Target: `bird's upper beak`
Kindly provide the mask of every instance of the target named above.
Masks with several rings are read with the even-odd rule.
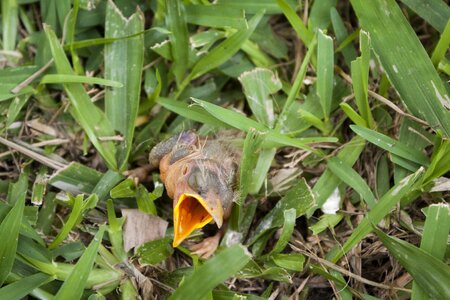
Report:
[[[207,201],[198,194],[190,193],[182,193],[179,197],[178,201],[174,209],[173,215],[174,219],[174,234],[173,247],[176,247],[192,233],[195,229],[199,229],[214,220],[219,228],[222,226],[224,212],[220,201]]]

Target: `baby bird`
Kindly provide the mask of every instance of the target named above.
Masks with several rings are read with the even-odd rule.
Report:
[[[224,224],[230,216],[233,202],[236,196],[235,191],[239,157],[239,153],[221,140],[202,137],[191,131],[186,131],[156,145],[150,152],[149,161],[151,168],[159,168],[162,180],[166,188],[168,196],[173,199],[173,205],[174,235],[173,246],[176,247],[196,229],[200,229],[213,220],[219,229],[215,236],[207,238],[200,243],[191,247],[192,251],[204,258],[208,258],[215,252],[223,232]]]

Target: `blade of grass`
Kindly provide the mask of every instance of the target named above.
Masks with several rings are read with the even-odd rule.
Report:
[[[332,7],[330,11],[330,16],[337,43],[338,45],[343,43],[349,35],[342,19],[337,11],[335,7]],[[351,61],[356,60],[357,54],[353,44],[350,43],[343,47],[342,47],[341,51],[344,57],[347,66],[351,66]]]
[[[329,120],[331,109],[331,104],[333,92],[334,81],[333,77],[334,69],[334,57],[333,42],[332,38],[325,34],[320,29],[318,32],[317,59],[317,94],[319,97],[321,106],[324,114],[325,122]]]
[[[244,202],[248,194],[252,184],[252,181],[255,181],[254,176],[254,172],[256,164],[257,153],[261,144],[262,140],[260,133],[255,130],[249,130],[245,139],[242,152],[242,156],[240,164],[240,172],[239,189],[240,195],[237,204],[241,206]]]
[[[105,225],[102,225],[92,241],[83,254],[71,272],[67,279],[66,279],[56,295],[55,296],[55,300],[74,299],[81,299],[83,292],[94,264],[99,246],[102,241],[103,236],[105,229]]]
[[[373,230],[373,224],[377,224],[398,204],[402,198],[411,193],[417,188],[416,183],[423,177],[424,169],[420,168],[417,172],[410,175],[411,176],[406,177],[393,187],[383,196],[370,212],[365,217],[347,240],[344,245],[335,252],[329,255],[329,260],[334,263],[335,263],[346,253],[351,249]]]
[[[424,251],[440,261],[444,258],[447,246],[448,234],[450,225],[449,210],[448,204],[444,203],[434,204],[429,206],[424,226],[424,229],[420,247]],[[414,280],[412,291],[412,300],[428,299],[427,295],[418,283]]]
[[[400,0],[407,6],[426,21],[437,30],[442,33],[443,32],[447,22],[450,18],[450,8],[444,1],[436,0],[429,0],[425,1],[419,0]]]
[[[307,28],[294,9],[290,6],[286,0],[277,0],[277,4],[280,8],[285,16],[288,20],[291,25],[296,32],[298,36],[307,47],[309,48],[314,38],[313,32]]]
[[[355,101],[361,116],[365,121],[367,126],[373,127],[373,119],[371,111],[368,100],[368,87],[369,65],[370,56],[369,41],[369,37],[367,33],[363,31],[360,31],[360,40],[361,56],[356,59],[357,60],[351,62],[352,83],[355,96]]]
[[[236,0],[216,0],[217,9],[221,9],[221,7],[230,7],[237,8],[243,10],[249,14],[255,14],[262,10],[266,10],[266,14],[277,14],[281,13],[281,11],[277,4],[272,0],[248,0],[244,1]],[[296,2],[292,0],[287,0],[287,4],[291,6],[292,10],[297,6]]]
[[[407,242],[387,235],[377,228],[375,232],[385,247],[389,250],[390,254],[396,258],[399,262],[408,272],[420,286],[427,295],[433,299],[450,299],[450,267],[446,264],[419,248],[418,248]]]
[[[72,210],[66,222],[63,226],[63,227],[53,241],[48,247],[50,250],[56,248],[68,235],[72,229],[76,224],[82,212],[83,199],[83,195],[79,195],[75,197],[73,197],[73,203]]]
[[[123,84],[124,88],[114,88],[106,90],[105,99],[105,107],[106,115],[115,130],[121,133],[125,139],[120,145],[118,149],[118,166],[121,171],[125,168],[131,151],[135,125],[135,121],[137,117],[140,98],[140,92],[144,54],[144,38],[142,34],[132,38],[115,42],[105,46],[105,79],[117,81]],[[113,38],[135,34],[144,31],[144,18],[143,13],[139,9],[127,19],[122,14],[112,1],[108,1],[106,12],[105,29],[105,37]]]
[[[275,128],[279,131],[284,127],[284,123],[290,110],[292,105],[296,98],[300,90],[304,80],[309,63],[313,54],[315,50],[316,42],[315,35],[312,41],[309,46],[309,48],[303,60],[300,68],[296,76],[293,84],[290,90],[289,89],[288,97],[278,118]]]
[[[25,297],[35,289],[54,280],[55,278],[46,274],[42,273],[38,273],[25,277],[12,283],[0,288],[0,298],[5,300],[10,299],[21,299]]]
[[[15,259],[16,252],[19,234],[19,231],[21,227],[22,220],[25,204],[26,192],[24,192],[22,186],[25,186],[25,191],[27,190],[28,173],[24,172],[20,176],[18,181],[13,186],[9,195],[11,199],[10,203],[15,205],[10,210],[0,225],[0,242],[0,286],[3,284],[11,270]]]
[[[361,127],[366,127],[366,123],[365,119],[360,116],[349,104],[345,103],[341,103],[340,106],[340,107],[343,111],[350,119],[352,122]]]
[[[337,142],[337,139],[333,137],[327,138],[291,138],[285,135],[279,133],[275,130],[271,130],[262,124],[259,123],[238,113],[221,107],[198,99],[192,99],[197,103],[215,117],[231,126],[244,131],[247,132],[252,128],[262,132],[266,133],[266,141],[301,148],[310,151],[315,152],[317,151],[306,145],[312,142],[312,140],[319,141]]]
[[[433,51],[431,58],[432,64],[436,67],[438,67],[440,61],[444,58],[447,51],[449,47],[450,41],[450,18],[446,25],[444,31],[443,31],[439,40]]]
[[[2,28],[3,34],[2,36],[3,50],[11,51],[15,50],[16,46],[16,40],[19,20],[18,19],[18,5],[17,0],[1,0],[2,22]]]
[[[191,73],[186,78],[180,86],[177,94],[178,96],[181,92],[191,80],[196,78],[221,65],[231,58],[242,46],[245,41],[249,38],[256,28],[256,27],[264,14],[264,12],[259,12],[251,19],[249,21],[247,26],[242,28],[229,37],[223,42],[210,51],[209,53],[199,59],[192,68]]]
[[[291,237],[294,230],[296,218],[297,218],[296,214],[296,210],[293,208],[284,211],[284,223],[281,234],[279,238],[274,247],[270,253],[270,255],[278,254],[284,250],[290,240]]]
[[[442,81],[436,71],[429,57],[418,38],[395,1],[391,0],[377,0],[371,1],[351,0],[352,6],[356,13],[363,29],[369,32],[373,48],[379,59],[383,68],[405,104],[414,115],[425,120],[435,129],[442,129],[446,136],[450,136],[450,112],[446,110],[444,106],[450,107],[450,99]]]
[[[117,81],[100,78],[84,76],[74,75],[49,74],[48,74],[41,79],[40,84],[55,84],[78,83],[87,83],[92,85],[94,84],[112,87],[120,88],[124,87],[122,83]]]
[[[227,248],[218,254],[201,266],[197,268],[191,276],[185,278],[184,282],[175,291],[169,298],[170,300],[185,299],[202,299],[212,290],[218,285],[241,270],[251,259],[249,252],[241,245],[234,245],[233,247]]]
[[[275,118],[271,96],[280,90],[282,86],[278,76],[269,69],[261,68],[256,68],[252,70],[241,74],[238,79],[243,87],[246,98],[251,110],[258,121],[270,128],[272,128],[275,122]]]
[[[91,193],[101,179],[103,174],[93,169],[78,163],[72,162],[71,164],[55,173],[50,177],[49,184],[63,191],[69,192],[73,194],[87,193]]]
[[[244,11],[238,8],[228,7],[222,7],[219,9],[214,5],[186,5],[186,15],[188,23],[194,24],[202,26],[223,28],[224,27],[230,27],[238,29],[245,25],[245,18]]]
[[[416,163],[420,165],[427,166],[429,165],[429,161],[428,157],[419,150],[407,146],[400,142],[385,135],[372,130],[354,125],[350,125],[350,128],[356,133],[368,141],[387,151],[406,159]]]
[[[363,198],[370,209],[373,209],[377,202],[375,197],[367,184],[357,172],[342,160],[338,156],[330,158],[327,162],[327,167],[341,180],[360,194]]]
[[[281,227],[284,222],[284,211],[293,208],[296,210],[296,218],[306,213],[309,209],[315,205],[315,200],[311,190],[303,177],[296,185],[289,190],[286,194],[267,215],[262,218],[249,240],[248,242],[249,246],[266,233],[274,228]]]
[[[94,105],[81,84],[72,84],[63,85],[71,103],[71,107],[70,111],[77,122],[82,126],[92,143],[103,158],[108,166],[113,169],[117,168],[115,156],[116,151],[115,146],[112,142],[101,142],[98,137],[107,136],[113,136],[114,132],[108,120],[103,112],[99,108]],[[63,49],[59,43],[54,32],[49,26],[45,25],[44,28],[47,38],[50,44],[51,51],[59,74],[68,75],[75,75],[65,54]]]
[[[180,84],[185,76],[188,65],[188,61],[189,39],[186,21],[186,16],[183,2],[179,0],[166,0],[166,22],[167,28],[171,31],[169,36],[172,47],[171,48],[173,60],[173,72],[176,78],[177,83]]]
[[[331,171],[327,169],[320,177],[314,186],[312,190],[316,200],[316,204],[313,208],[308,211],[308,217],[312,216],[312,215],[316,209],[322,206],[335,190],[342,182],[338,177],[334,175]],[[338,153],[337,157],[338,157],[350,166],[353,166],[359,157],[361,153],[364,148],[365,144],[364,140],[359,137],[355,137],[349,142],[343,146],[342,150]]]

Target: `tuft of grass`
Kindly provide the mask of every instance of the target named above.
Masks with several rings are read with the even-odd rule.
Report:
[[[0,299],[36,298],[41,299],[169,298],[178,299],[354,298],[375,299],[385,298],[438,299],[449,298],[448,234],[449,230],[450,135],[449,58],[450,9],[445,1],[391,0],[308,1],[280,0],[155,1],[5,0],[1,2],[0,78]],[[221,139],[241,152],[235,190],[236,200],[215,256],[204,261],[190,251],[187,243],[173,249],[172,201],[164,190],[159,171],[148,168],[148,154],[155,144],[184,130],[192,130],[211,139]],[[123,246],[134,238],[122,209],[135,209],[165,229],[146,242],[127,252]],[[197,243],[218,229],[213,224],[193,233],[187,242]],[[339,210],[332,215],[323,206],[335,206]],[[157,229],[142,224],[145,234]]]

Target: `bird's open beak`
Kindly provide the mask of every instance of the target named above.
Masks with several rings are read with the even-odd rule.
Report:
[[[203,227],[214,219],[220,229],[223,222],[223,210],[219,201],[217,201],[217,205],[213,205],[216,207],[211,207],[211,204],[200,196],[195,194],[182,193],[174,209],[174,234],[173,247],[176,247],[192,233],[195,229],[199,229]]]

